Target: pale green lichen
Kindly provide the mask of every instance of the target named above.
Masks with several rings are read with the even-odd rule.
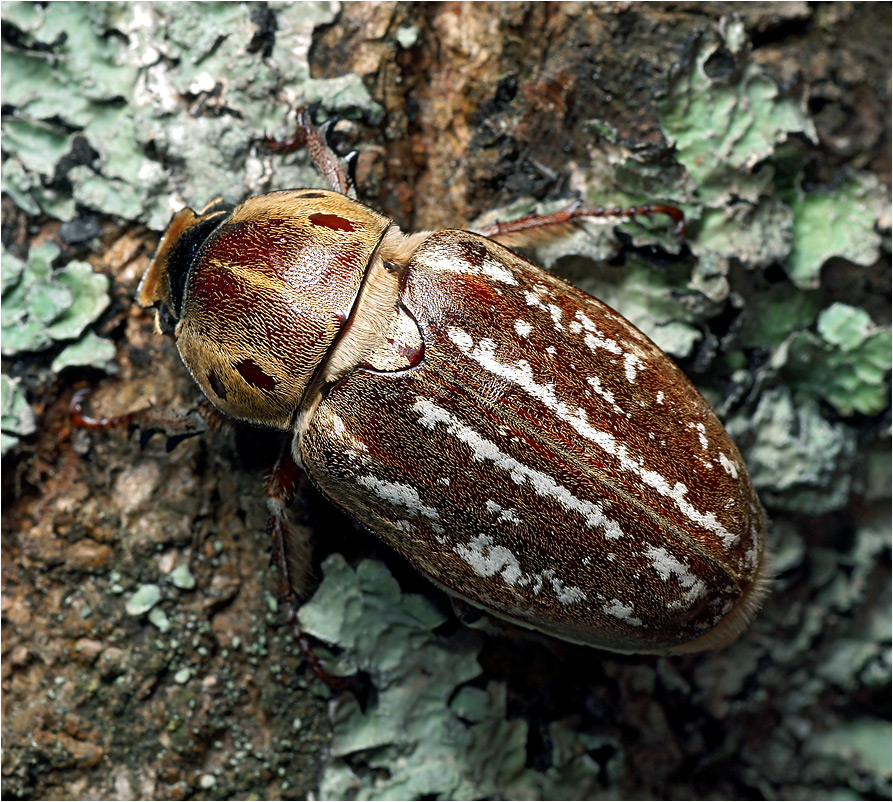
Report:
[[[264,132],[282,131],[288,108],[270,87],[279,87],[296,106],[324,99],[330,113],[381,115],[357,76],[311,80],[307,61],[313,28],[335,18],[330,3],[313,2],[275,7],[276,40],[271,53],[262,59],[251,46],[263,15],[254,16],[252,8],[234,4],[50,4],[38,7],[23,3],[4,3],[3,20],[21,31],[22,48],[4,50],[3,101],[16,109],[16,117],[3,120],[4,141],[18,144],[4,168],[4,187],[22,208],[70,219],[75,210],[70,196],[65,204],[42,187],[51,183],[60,157],[74,151],[76,137],[81,139],[80,156],[67,172],[75,199],[83,208],[163,228],[174,209],[186,202],[200,206],[222,192],[232,202],[268,189],[269,172],[253,149]],[[304,156],[279,161],[276,178],[281,186],[303,186],[317,182]],[[171,114],[189,101],[227,110],[225,114]],[[98,158],[84,157],[85,146]]]
[[[802,288],[818,286],[820,268],[832,257],[839,256],[861,265],[870,265],[878,258],[881,240],[874,226],[889,206],[886,192],[874,177],[862,174],[849,178],[833,191],[805,192],[799,184],[806,151],[795,144],[797,140],[816,140],[815,129],[801,98],[780,91],[775,81],[739,49],[744,42],[742,21],[731,20],[724,28],[726,52],[737,60],[734,69],[711,71],[711,60],[721,52],[722,42],[709,36],[702,37],[689,70],[677,73],[659,106],[662,123],[694,185],[695,203],[684,206],[694,222],[691,249],[699,258],[700,279],[706,291],[722,290],[711,277],[726,274],[729,259],[737,259],[754,268],[783,263],[793,283]]]
[[[148,614],[148,620],[158,629],[161,634],[165,634],[170,630],[172,626],[166,614],[162,608],[158,607],[153,607]]]
[[[748,348],[768,348],[777,349],[784,344],[792,334],[805,330],[814,323],[820,308],[819,299],[813,294],[801,292],[787,283],[777,283],[762,290],[753,304],[754,308],[743,320],[739,335],[741,346]]]
[[[782,372],[788,376],[790,386],[828,402],[842,415],[862,414],[874,415],[882,412],[889,405],[889,391],[887,380],[891,370],[891,346],[893,342],[890,328],[875,326],[864,310],[836,302],[822,311],[816,322],[816,332],[807,331],[796,333],[790,340],[784,358]]]
[[[806,288],[819,286],[820,269],[831,257],[842,257],[855,264],[870,266],[879,258],[881,238],[876,228],[878,220],[889,211],[889,200],[886,191],[873,175],[859,174],[847,179],[838,187],[830,191],[808,193],[798,190],[790,197],[789,202],[793,215],[792,244],[790,256],[786,263],[786,272],[797,286]]]
[[[847,504],[851,487],[851,473],[856,453],[856,436],[843,424],[825,420],[815,401],[806,399],[797,403],[787,388],[777,388],[761,395],[757,408],[750,416],[736,415],[727,422],[728,431],[742,446],[749,473],[764,502],[774,509],[815,514],[841,509]]]
[[[36,421],[19,382],[3,373],[0,377],[0,414],[2,418],[0,438],[0,447],[4,454],[18,443],[20,437],[28,436],[36,431]]]
[[[178,684],[185,685],[193,677],[194,673],[193,668],[185,667],[178,670],[173,676],[173,681]]]
[[[158,585],[149,583],[142,585],[134,592],[130,599],[126,602],[125,609],[128,615],[136,617],[143,615],[148,612],[157,604],[161,601],[161,591]]]
[[[115,362],[116,350],[113,342],[107,339],[99,337],[93,331],[87,331],[78,341],[66,347],[51,363],[51,370],[57,373],[69,367],[90,367],[110,373],[117,371],[117,366]]]
[[[741,21],[731,20],[725,28],[725,41],[709,36],[701,37],[690,67],[674,76],[669,91],[658,105],[664,130],[676,147],[679,160],[691,178],[695,203],[683,206],[693,224],[690,246],[699,259],[696,286],[718,301],[727,291],[721,277],[727,273],[729,260],[738,258],[750,265],[763,267],[786,257],[790,250],[792,215],[774,195],[780,160],[773,163],[778,147],[795,133],[814,140],[815,130],[801,100],[781,92],[775,82],[730,44],[743,42]],[[738,59],[734,69],[712,68],[713,59],[726,47],[728,56]]]
[[[52,267],[52,262],[60,255],[60,249],[54,243],[44,243],[32,249],[28,261],[23,267],[11,259],[13,277],[8,279],[4,268],[2,311],[2,354],[7,355],[43,350],[58,341],[72,340],[81,336],[89,325],[98,319],[109,303],[108,289],[109,281],[106,276],[95,273],[88,263],[73,261],[58,269]],[[70,354],[66,364],[72,364]]]
[[[868,718],[858,718],[825,732],[818,733],[810,742],[811,751],[817,753],[826,759],[852,765],[857,768],[888,780],[891,778],[891,743],[893,736],[890,723]],[[864,791],[871,793],[875,790],[867,786]]]
[[[419,28],[413,25],[405,25],[398,28],[395,34],[398,43],[403,49],[408,49],[415,45],[419,38]]]
[[[190,570],[188,565],[182,564],[174,568],[168,576],[172,584],[176,587],[183,590],[193,590],[196,586],[196,580]]]
[[[705,205],[715,207],[725,205],[735,196],[755,200],[765,189],[772,175],[755,168],[774,154],[776,147],[792,134],[802,134],[812,140],[816,137],[813,124],[801,100],[782,93],[775,82],[754,62],[746,62],[740,70],[721,70],[715,76],[710,69],[710,61],[718,53],[717,41],[703,36],[690,69],[677,75],[659,106],[664,129],[676,145],[679,160],[687,168]],[[733,28],[743,26],[739,21],[732,23]]]
[[[425,597],[403,593],[383,564],[365,559],[353,570],[340,555],[331,555],[323,564],[324,579],[313,599],[299,611],[306,632],[341,649],[343,666],[366,672],[376,691],[364,710],[350,691],[339,694],[332,704],[333,739],[322,770],[321,799],[516,798],[592,798],[602,786],[602,769],[586,751],[608,745],[619,751],[614,738],[577,732],[572,722],[553,721],[550,725],[553,763],[543,772],[526,766],[528,726],[524,720],[507,717],[506,686],[491,682],[484,688],[466,685],[480,674],[474,642],[465,632],[446,639],[433,633],[444,617]],[[616,759],[609,779],[618,779],[621,763]]]

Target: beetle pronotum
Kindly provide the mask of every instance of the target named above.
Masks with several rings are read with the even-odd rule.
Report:
[[[357,201],[348,168],[302,112],[294,145],[304,145],[332,190],[297,189],[252,198],[234,208],[216,201],[197,214],[188,207],[175,215],[139,288],[138,303],[156,309],[158,328],[174,335],[183,362],[216,410],[243,421],[293,433],[266,488],[282,593],[293,597],[303,590],[284,516],[301,466],[322,492],[450,593],[507,620],[571,641],[622,652],[677,653],[723,646],[740,635],[766,592],[764,546],[766,519],[739,452],[708,405],[672,361],[627,320],[600,302],[552,276],[496,242],[550,231],[583,217],[668,213],[681,225],[681,213],[669,206],[645,206],[630,210],[570,209],[549,217],[533,217],[475,232],[452,230],[404,235],[392,221]],[[182,438],[205,428],[201,411],[179,416],[152,409],[105,421],[84,416],[79,394],[71,404],[78,425],[108,427],[125,421]]]

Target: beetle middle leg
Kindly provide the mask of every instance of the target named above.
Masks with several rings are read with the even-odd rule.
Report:
[[[265,479],[264,488],[268,511],[268,530],[272,540],[272,560],[279,568],[279,579],[278,594],[280,601],[287,603],[289,618],[296,617],[296,600],[303,597],[306,586],[307,567],[310,561],[310,549],[306,539],[296,536],[288,525],[287,506],[304,480],[304,473],[291,456],[291,440],[289,439],[284,445],[271,474]]]
[[[298,490],[306,481],[306,475],[292,457],[292,443],[290,438],[284,445],[271,473],[265,480],[264,488],[268,510],[268,529],[272,542],[272,561],[277,566],[279,574],[278,597],[280,604],[284,604],[288,621],[296,640],[311,668],[319,679],[332,688],[340,688],[354,681],[351,677],[343,678],[330,675],[315,652],[308,636],[303,630],[298,618],[298,605],[305,595],[311,551],[307,538],[297,535],[288,522],[287,506]]]
[[[474,230],[474,232],[511,247],[525,247],[539,244],[565,234],[571,226],[584,219],[598,219],[617,218],[629,220],[639,217],[651,217],[656,214],[666,215],[674,221],[674,233],[680,239],[684,237],[686,229],[684,213],[675,206],[660,204],[646,204],[629,208],[617,207],[610,208],[604,207],[587,208],[578,202],[562,210],[546,215],[531,214],[517,220],[503,223],[499,222]]]

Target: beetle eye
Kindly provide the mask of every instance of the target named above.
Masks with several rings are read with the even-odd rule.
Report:
[[[162,333],[168,335],[174,335],[178,320],[177,318],[166,303],[160,303],[156,309],[157,315],[157,320]]]
[[[207,240],[226,218],[228,209],[221,203],[210,216],[201,220],[183,233],[172,250],[168,259],[167,266],[171,309],[174,315],[178,317],[182,314],[182,306],[186,283],[190,271]]]

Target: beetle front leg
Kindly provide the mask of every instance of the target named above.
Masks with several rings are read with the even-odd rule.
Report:
[[[337,121],[334,117],[317,127],[312,120],[317,105],[311,108],[303,108],[298,111],[296,130],[292,136],[284,140],[277,140],[265,135],[264,140],[268,147],[276,153],[285,154],[302,148],[306,149],[310,158],[320,175],[328,184],[331,189],[353,199],[357,198],[355,182],[355,167],[358,154],[355,150],[342,158],[335,152],[330,143],[330,135]]]
[[[145,448],[150,438],[157,433],[165,434],[167,441],[166,447],[169,452],[183,440],[203,433],[209,429],[218,426],[222,420],[222,416],[205,399],[189,410],[172,409],[160,407],[146,407],[120,416],[97,418],[87,415],[84,410],[84,405],[91,392],[90,388],[84,388],[74,392],[69,405],[69,413],[72,424],[78,428],[94,430],[105,429],[127,426],[129,431],[140,430],[140,448]]]
[[[644,216],[650,218],[656,214],[666,215],[674,221],[674,232],[679,239],[685,237],[686,227],[684,213],[676,207],[663,204],[648,204],[625,208],[620,207],[608,208],[603,207],[587,208],[578,202],[562,210],[546,215],[531,214],[514,221],[495,223],[473,231],[476,233],[512,247],[527,247],[543,243],[566,233],[571,226],[584,219],[599,219],[618,218],[629,220]]]

